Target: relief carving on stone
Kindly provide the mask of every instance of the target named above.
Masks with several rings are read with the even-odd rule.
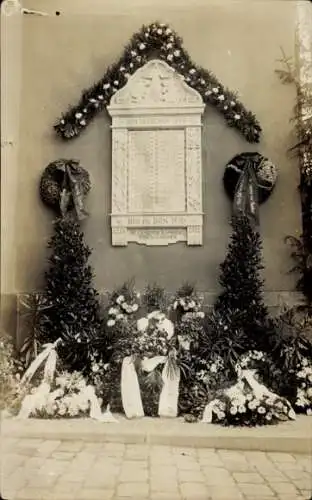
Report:
[[[150,106],[165,105],[202,104],[202,99],[198,92],[194,90],[186,84],[182,76],[176,72],[168,65],[164,61],[158,60],[152,60],[134,73],[129,79],[127,85],[114,95],[111,100],[110,106],[131,105],[135,107],[146,105]]]
[[[189,245],[201,245],[203,220],[202,203],[201,117],[204,107],[201,97],[195,90],[187,86],[183,78],[163,61],[154,60],[149,62],[130,77],[128,83],[112,97],[108,111],[112,117],[112,208],[111,221],[113,246],[125,246],[130,242],[149,245],[166,245],[184,240]]]

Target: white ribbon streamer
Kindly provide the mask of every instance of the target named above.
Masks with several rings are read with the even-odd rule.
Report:
[[[150,373],[160,364],[164,364],[162,375],[163,386],[161,392],[158,405],[158,415],[161,417],[176,417],[178,412],[178,403],[180,376],[180,368],[176,369],[174,374],[170,377],[169,368],[169,364],[168,357],[164,356],[156,356],[152,358],[143,358],[141,366],[144,371]],[[121,391],[123,407],[127,418],[139,418],[144,416],[144,412],[138,379],[132,357],[130,356],[124,358],[122,365],[121,384]]]
[[[179,394],[180,374],[180,370],[178,366],[174,373],[170,377],[169,366],[169,362],[168,358],[163,369],[162,374],[163,385],[159,400],[158,411],[159,416],[163,417],[172,418],[176,417],[178,412],[178,400]]]
[[[144,411],[143,407],[140,393],[140,389],[138,379],[133,360],[131,356],[128,356],[123,359],[122,365],[121,380],[121,394],[123,407],[127,418],[139,418],[144,416]]]
[[[45,344],[45,348],[34,360],[26,371],[21,380],[21,384],[29,383],[33,377],[44,361],[47,359],[47,361],[44,372],[44,381],[46,376],[48,378],[54,377],[54,375],[56,364],[56,353],[55,349],[61,340],[59,339],[53,343]]]

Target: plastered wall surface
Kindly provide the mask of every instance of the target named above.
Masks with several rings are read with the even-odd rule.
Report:
[[[245,151],[258,151],[270,157],[279,169],[279,179],[273,195],[261,208],[261,227],[267,291],[290,291],[294,289],[295,277],[286,273],[292,265],[289,249],[283,241],[286,235],[301,233],[300,202],[297,189],[299,179],[296,159],[289,156],[286,150],[295,142],[293,124],[289,122],[295,101],[295,89],[281,84],[275,73],[281,46],[287,55],[294,56],[296,7],[294,2],[281,2],[255,1],[236,2],[232,1],[188,3],[175,1],[168,7],[164,1],[145,2],[134,8],[135,2],[53,1],[53,10],[60,10],[62,15],[42,17],[23,16],[22,78],[18,149],[18,175],[16,186],[14,289],[6,293],[28,292],[42,286],[47,253],[46,244],[52,233],[52,213],[41,204],[38,193],[38,183],[42,171],[49,162],[59,158],[77,158],[90,172],[93,188],[86,201],[90,217],[84,224],[86,240],[93,249],[92,262],[96,274],[95,283],[99,290],[111,289],[134,275],[138,286],[155,281],[173,291],[185,280],[195,281],[200,290],[213,294],[218,288],[219,263],[224,259],[229,233],[230,204],[223,190],[222,179],[225,164],[236,154]],[[53,122],[71,104],[76,104],[83,89],[89,87],[103,75],[107,66],[118,58],[134,31],[155,20],[166,22],[183,38],[185,47],[195,62],[212,71],[230,89],[237,90],[243,103],[256,114],[263,128],[263,135],[260,145],[250,145],[233,129],[228,128],[222,116],[210,107],[206,108],[203,121],[203,205],[205,216],[202,248],[191,248],[183,244],[155,248],[131,244],[126,248],[111,247],[109,212],[111,208],[111,141],[110,118],[106,112],[101,113],[77,139],[64,143],[53,132]],[[46,0],[24,2],[25,7],[51,12],[51,2]]]

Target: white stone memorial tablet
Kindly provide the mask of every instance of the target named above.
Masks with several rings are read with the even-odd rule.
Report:
[[[114,94],[107,109],[112,118],[112,206],[111,221],[113,246],[125,246],[130,242],[149,245],[166,245],[184,240],[189,245],[202,245],[202,229],[203,223],[202,200],[201,118],[205,106],[199,93],[187,85],[182,77],[162,60],[151,60],[133,74],[123,88]]]

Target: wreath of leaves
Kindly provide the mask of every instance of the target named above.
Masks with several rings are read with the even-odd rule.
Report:
[[[258,143],[260,139],[261,127],[254,114],[246,109],[238,99],[236,94],[223,86],[213,73],[194,64],[189,55],[182,45],[182,39],[166,24],[155,22],[148,26],[143,26],[140,31],[134,34],[119,60],[108,68],[104,77],[90,88],[82,93],[79,103],[75,106],[69,108],[61,117],[54,126],[56,132],[63,140],[68,140],[78,136],[101,110],[108,105],[113,94],[124,86],[130,77],[134,73],[151,59],[156,57],[165,61],[184,78],[185,82],[202,96],[204,102],[217,108],[223,115],[229,127],[236,128],[245,138],[249,143]]]
[[[66,166],[72,167],[79,185],[79,189],[81,197],[85,197],[91,189],[91,185],[89,173],[81,166],[77,160],[59,159],[48,164],[48,165],[44,170],[41,176],[39,187],[40,196],[43,203],[53,209],[58,213],[61,211],[61,195],[63,190],[70,190],[70,187],[66,181]],[[73,200],[71,196],[69,208],[73,208]]]

